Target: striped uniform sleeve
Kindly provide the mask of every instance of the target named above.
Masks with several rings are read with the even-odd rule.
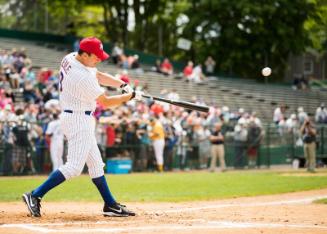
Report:
[[[96,100],[98,97],[104,93],[104,89],[100,86],[96,77],[91,76],[89,77],[82,77],[79,83],[79,87],[82,93],[81,98],[86,101]]]

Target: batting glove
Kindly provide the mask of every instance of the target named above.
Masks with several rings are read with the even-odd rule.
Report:
[[[144,95],[144,92],[140,91],[133,91],[131,98],[132,99],[134,99],[138,101],[141,101],[143,97],[141,96]]]
[[[132,93],[134,91],[132,87],[126,83],[125,83],[120,86],[120,87],[122,94],[127,93]]]

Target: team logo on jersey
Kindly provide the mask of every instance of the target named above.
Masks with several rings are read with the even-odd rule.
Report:
[[[104,44],[100,43],[100,49],[103,50],[103,45]]]

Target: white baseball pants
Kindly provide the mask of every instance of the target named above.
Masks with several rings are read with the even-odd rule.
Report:
[[[153,140],[153,143],[154,151],[156,159],[157,165],[163,165],[163,155],[164,151],[165,141],[164,139],[160,139],[158,140]]]
[[[68,149],[67,162],[62,166],[59,169],[67,179],[77,176],[81,174],[86,162],[89,174],[91,178],[96,178],[104,175],[104,169],[103,171],[104,164],[102,160],[101,154],[98,147],[95,136],[95,120],[93,116],[86,115],[83,113],[67,113],[63,112],[60,116],[62,130],[68,141]]]
[[[63,156],[64,146],[64,142],[60,140],[53,140],[55,141],[51,141],[50,150],[50,155],[52,163],[52,170],[54,171],[58,169],[59,167],[63,165]]]

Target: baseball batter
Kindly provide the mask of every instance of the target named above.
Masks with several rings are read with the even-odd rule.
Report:
[[[135,216],[134,212],[130,211],[123,205],[117,203],[110,191],[104,176],[103,163],[100,152],[98,148],[95,136],[95,120],[92,115],[96,107],[96,102],[107,108],[119,105],[132,99],[141,100],[143,92],[135,91],[128,85],[108,74],[101,72],[96,69],[96,65],[110,56],[103,50],[103,46],[100,40],[94,37],[89,37],[80,41],[79,51],[69,54],[63,58],[60,68],[60,81],[59,85],[60,95],[60,104],[62,112],[60,116],[60,122],[61,128],[68,141],[68,149],[67,162],[58,169],[51,173],[46,181],[36,189],[29,193],[24,193],[22,197],[33,217],[41,217],[40,206],[41,198],[50,190],[65,181],[73,177],[80,175],[86,162],[89,174],[100,193],[104,201],[103,215],[108,216]],[[100,85],[121,88],[124,94],[113,96],[106,96]]]

